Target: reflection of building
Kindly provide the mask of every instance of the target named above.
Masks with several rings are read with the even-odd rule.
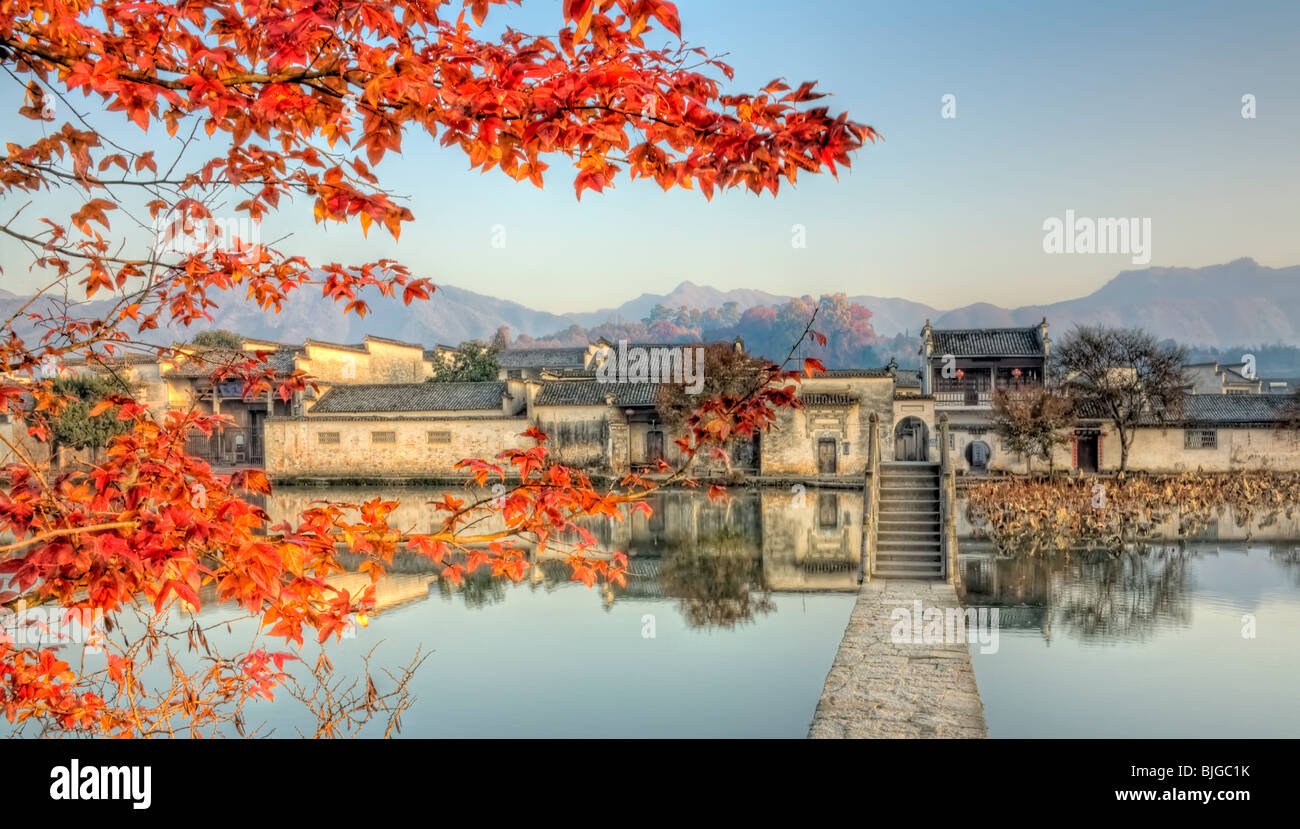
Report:
[[[999,611],[999,626],[1003,629],[1041,630],[1046,638],[1050,638],[1049,589],[1042,559],[1002,557],[992,550],[965,552],[967,545],[963,542],[963,551],[959,556],[960,579],[958,588],[962,604],[968,607],[997,607]]]
[[[862,567],[863,498],[859,492],[813,491],[791,493],[779,490],[764,490],[761,494],[763,509],[763,533],[762,544],[765,582],[772,590],[851,590],[857,588]]]
[[[962,574],[959,593],[963,606],[999,608],[999,628],[1006,630],[1038,630],[1045,639],[1063,635],[1084,640],[1127,641],[1146,639],[1160,628],[1190,623],[1187,564],[1194,551],[1157,545],[1139,553],[1114,556],[1104,552],[1066,556],[1002,556],[989,549],[980,549],[964,544],[958,561]]]

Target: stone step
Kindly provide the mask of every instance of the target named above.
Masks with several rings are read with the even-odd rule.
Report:
[[[877,551],[921,551],[931,554],[940,554],[942,547],[938,539],[923,539],[919,540],[913,539],[881,538],[877,545]]]
[[[895,567],[891,564],[891,567],[879,567],[871,572],[872,576],[880,578],[943,578],[944,574],[943,568],[937,567],[915,568],[911,567]]]
[[[877,560],[884,558],[895,558],[911,560],[925,560],[940,561],[942,554],[938,549],[922,550],[913,550],[889,548],[890,549],[882,548],[877,550]]]
[[[909,528],[896,528],[892,526],[876,528],[876,538],[896,538],[900,541],[924,541],[924,539],[939,538],[939,528],[930,524],[923,524],[919,522]]]

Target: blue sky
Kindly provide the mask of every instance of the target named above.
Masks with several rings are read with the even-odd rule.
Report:
[[[1131,264],[1126,255],[1049,255],[1043,252],[1043,221],[1072,208],[1078,216],[1151,218],[1153,266],[1204,266],[1249,255],[1272,267],[1300,263],[1300,2],[880,2],[679,0],[684,37],[693,44],[726,53],[737,73],[732,90],[753,91],[773,77],[819,81],[832,106],[881,131],[886,141],[863,149],[846,175],[806,177],[775,199],[734,192],[707,202],[696,192],[664,193],[652,183],[621,178],[615,190],[574,200],[570,170],[556,158],[544,191],[494,173],[470,172],[464,155],[408,133],[402,158],[384,162],[379,172],[417,216],[398,244],[375,232],[364,242],[357,227],[315,228],[307,205],[267,222],[262,239],[293,233],[287,246],[320,260],[357,262],[391,254],[431,279],[555,311],[589,310],[616,304],[644,292],[666,292],[682,281],[787,294],[836,292],[907,297],[946,309],[981,300],[1007,306],[1058,300],[1088,293]],[[493,13],[523,31],[552,34],[560,27],[559,0],[525,0],[524,8]],[[12,251],[5,251],[5,284],[11,291],[31,286]],[[957,118],[941,118],[943,95],[956,95]],[[1256,95],[1257,118],[1243,119],[1241,97]],[[807,247],[791,247],[791,226],[805,226]],[[491,246],[496,225],[506,228],[505,248]]]

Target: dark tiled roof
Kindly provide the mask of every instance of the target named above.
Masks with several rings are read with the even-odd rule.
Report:
[[[295,361],[300,352],[294,349],[280,349],[267,356],[267,362],[274,368],[277,373],[292,373],[295,369]]]
[[[933,355],[976,356],[1041,356],[1042,348],[1037,327],[1025,328],[1001,328],[956,330],[932,329]]]
[[[607,405],[608,398],[612,397],[614,406],[622,407],[653,406],[657,403],[660,385],[651,383],[603,383],[592,380],[564,380],[543,383],[534,400],[534,406],[590,406]]]
[[[1248,394],[1190,394],[1184,396],[1181,412],[1164,420],[1153,414],[1143,419],[1143,424],[1149,426],[1227,426],[1270,425],[1279,423],[1286,419],[1289,405],[1294,404],[1290,395]],[[1085,419],[1108,419],[1108,415],[1098,406],[1089,401],[1082,401],[1076,409],[1078,417]]]
[[[582,367],[585,363],[587,349],[584,347],[564,348],[507,349],[497,353],[498,366],[504,368],[541,368]]]
[[[245,350],[236,350],[215,348],[203,350],[182,358],[175,369],[163,373],[168,376],[191,378],[205,378],[224,367],[236,364],[244,360],[256,360],[259,354],[265,354],[266,363],[278,374],[285,375],[291,374],[295,369],[295,357],[301,353],[293,348],[286,347],[270,352],[264,349]]]
[[[364,344],[346,344],[329,342],[311,339],[306,339],[305,345],[315,346],[329,349],[350,351],[360,353],[368,353],[368,350]]]
[[[240,350],[217,348],[210,348],[197,351],[180,359],[175,368],[164,372],[165,375],[192,378],[205,378],[225,367],[234,365],[255,357],[253,353]]]
[[[507,393],[507,385],[503,382],[490,381],[486,382],[432,382],[401,384],[364,384],[335,386],[323,395],[311,410],[310,414],[341,414],[375,412],[456,411],[501,410],[503,398]]]
[[[89,359],[82,357],[69,358],[62,361],[63,366],[110,366],[155,364],[161,360],[158,354],[123,353],[109,354],[98,354]]]
[[[814,378],[881,378],[890,376],[889,367],[881,368],[855,368],[829,369],[816,373]]]
[[[568,367],[570,368],[548,368],[544,370],[543,375],[548,378],[571,379],[579,378],[596,379],[596,370],[584,368]]]
[[[372,341],[409,348],[420,349],[423,353],[424,349],[422,344],[414,343],[368,334],[364,336],[364,341]]]
[[[806,406],[850,406],[858,403],[860,398],[856,395],[839,393],[808,393],[799,396]]]
[[[898,370],[895,380],[895,385],[900,388],[910,388],[919,389],[921,386],[921,378],[919,370]]]
[[[1197,394],[1185,396],[1182,415],[1175,420],[1186,425],[1226,425],[1273,424],[1283,419],[1290,400],[1287,396],[1256,394]]]

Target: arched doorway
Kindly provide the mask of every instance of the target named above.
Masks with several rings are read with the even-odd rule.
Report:
[[[895,461],[928,461],[928,430],[925,423],[919,417],[909,416],[900,421],[896,426],[894,434],[895,456]]]
[[[967,445],[965,452],[966,459],[969,465],[972,470],[982,471],[987,469],[988,463],[991,456],[991,448],[988,443],[982,440],[974,440]]]

